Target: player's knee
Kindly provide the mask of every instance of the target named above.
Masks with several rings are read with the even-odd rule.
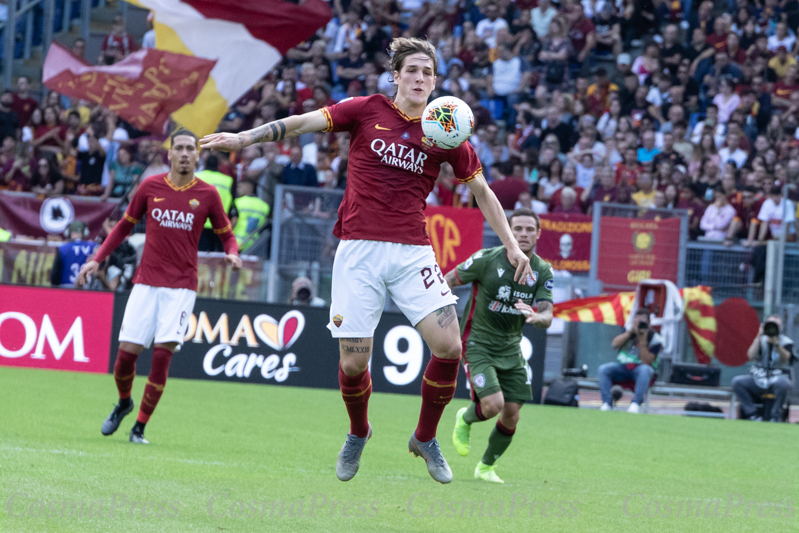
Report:
[[[486,418],[491,418],[499,414],[502,410],[504,406],[504,400],[501,396],[499,397],[492,395],[481,400],[481,410],[483,414]]]
[[[461,345],[459,340],[456,342],[451,342],[442,346],[436,350],[435,355],[440,358],[445,359],[459,359],[461,356]]]
[[[341,368],[345,375],[350,376],[357,376],[367,370],[368,366],[368,358],[364,361],[359,358],[349,357],[342,357],[340,361]]]

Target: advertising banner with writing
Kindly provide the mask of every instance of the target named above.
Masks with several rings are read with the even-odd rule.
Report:
[[[430,240],[435,252],[437,261],[443,273],[447,273],[482,247],[483,237],[483,215],[479,209],[470,209],[434,206],[428,206],[425,211],[427,230]]]
[[[105,202],[73,196],[54,197],[43,199],[31,193],[16,193],[0,192],[0,227],[12,233],[14,237],[44,238],[50,235],[62,235],[72,222],[76,220],[84,222],[89,230],[89,238],[93,239],[99,234],[104,220],[119,206],[118,202]]]
[[[608,286],[635,286],[640,281],[646,279],[659,279],[677,282],[679,266],[680,218],[653,220],[646,220],[617,217],[602,217],[601,222],[600,244],[597,270],[598,279]]]
[[[540,215],[542,232],[536,246],[536,254],[546,261],[551,263],[554,270],[562,270],[582,273],[590,271],[591,236],[592,232],[592,217],[586,215],[566,214],[546,214]]]
[[[57,248],[55,245],[49,245],[43,242],[22,243],[9,241],[0,243],[0,283],[40,286],[50,286],[50,276]]]
[[[332,338],[326,327],[329,320],[328,308],[296,307],[287,305],[241,302],[198,298],[182,348],[172,361],[169,376],[182,378],[337,389],[339,350],[337,340]],[[411,394],[420,394],[423,373],[430,356],[430,351],[420,335],[401,314],[384,313],[374,336],[371,374],[374,391]],[[521,351],[529,359],[533,374],[532,382],[536,398],[540,398],[546,339],[545,332],[526,326]],[[113,338],[108,370],[112,372],[118,344],[116,340],[128,295],[118,294],[115,304]],[[138,360],[137,372],[145,376],[150,369],[151,350],[145,350]],[[456,395],[461,398],[468,398],[465,373],[460,371]]]
[[[108,373],[109,350],[114,302],[114,295],[110,293],[0,285],[0,365],[98,373]]]

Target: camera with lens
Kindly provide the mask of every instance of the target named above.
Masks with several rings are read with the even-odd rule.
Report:
[[[649,325],[648,322],[642,320],[638,322],[638,330],[640,331],[644,331],[648,330]]]
[[[780,330],[779,326],[776,322],[772,321],[768,321],[763,324],[763,332],[765,336],[771,337],[775,337],[780,335]]]

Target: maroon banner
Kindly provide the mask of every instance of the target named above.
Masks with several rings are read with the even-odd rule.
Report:
[[[49,50],[43,66],[43,82],[49,89],[68,96],[94,102],[109,109],[141,130],[162,134],[171,113],[194,101],[205,84],[216,61],[152,49],[142,49],[109,66],[92,66],[74,55],[54,41]]]
[[[256,301],[260,301],[263,266],[263,260],[255,256],[241,256],[242,262],[242,268],[238,271],[233,271],[231,266],[225,262],[225,254],[220,252],[199,252],[198,257],[198,297]]]
[[[446,273],[468,258],[473,253],[482,248],[483,234],[483,216],[480,209],[428,206],[425,211],[427,231],[436,256],[437,262],[443,273]]]
[[[656,220],[645,220],[615,217],[603,217],[601,221],[599,254],[597,267],[598,279],[605,284],[615,286],[634,286],[643,279],[661,279],[677,282],[679,263],[680,229],[680,218]]]
[[[2,242],[0,246],[0,283],[42,286],[50,286],[50,275],[54,261],[56,249],[56,245],[49,245],[45,243],[34,243]]]
[[[591,236],[592,232],[592,217],[586,215],[566,214],[547,214],[540,215],[541,223],[541,236],[538,240],[536,247],[536,254],[546,261],[552,264],[553,270],[563,270],[573,272],[588,272],[590,268]]]
[[[104,220],[120,205],[116,202],[105,202],[73,196],[60,196],[43,199],[31,193],[16,193],[0,192],[0,227],[12,233],[15,238],[25,237],[37,239],[53,235],[62,235],[74,220],[84,221],[89,231],[89,238],[94,238],[99,234]]]
[[[100,373],[107,373],[110,347],[114,295],[110,293],[4,286],[0,286],[0,365]]]

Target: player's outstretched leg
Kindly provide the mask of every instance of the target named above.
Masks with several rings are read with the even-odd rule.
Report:
[[[101,433],[106,436],[112,435],[118,428],[123,418],[129,414],[134,408],[134,404],[131,398],[131,393],[132,385],[135,375],[135,367],[138,354],[124,350],[120,347],[114,367],[114,376],[119,395],[119,401],[110,414],[103,423],[101,429]]]
[[[470,437],[471,423],[488,420],[482,413],[480,402],[477,401],[459,410],[456,416],[456,422],[453,434],[453,443],[456,449],[461,456],[467,456],[470,448]]]
[[[486,481],[500,483],[505,483],[497,475],[494,470],[494,464],[508,448],[511,443],[515,431],[515,427],[509,428],[499,419],[489,438],[488,446],[480,462],[477,466],[475,472],[475,478]]]
[[[173,352],[169,349],[162,347],[156,346],[154,350],[151,369],[144,392],[137,420],[130,433],[129,441],[133,443],[146,444],[150,443],[144,437],[144,430],[146,425],[154,411],[162,395],[167,379],[169,366]]]
[[[354,376],[347,376],[340,365],[339,372],[339,380],[342,396],[346,406],[350,420],[350,432],[338,456],[336,467],[337,477],[342,481],[348,481],[355,476],[359,468],[361,455],[366,443],[372,436],[372,428],[368,421],[368,403],[372,389],[371,378],[368,369],[361,373]]]

